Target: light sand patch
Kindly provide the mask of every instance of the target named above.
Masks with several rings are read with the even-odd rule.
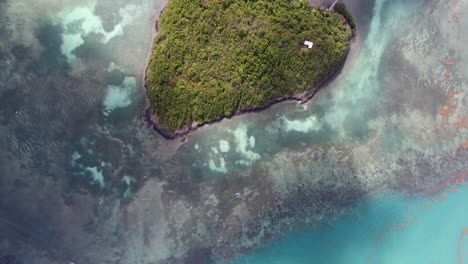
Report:
[[[104,100],[103,104],[104,106],[103,115],[107,116],[113,111],[117,109],[124,108],[130,105],[132,101],[131,101],[130,97],[135,91],[136,86],[136,82],[135,78],[131,77],[126,77],[120,86],[114,86],[112,85],[108,86]]]
[[[261,157],[259,154],[247,149],[248,148],[250,143],[254,144],[254,140],[250,140],[250,138],[248,135],[247,128],[245,125],[241,125],[233,131],[234,137],[236,143],[236,147],[235,150],[244,157],[244,163],[250,164],[255,161],[260,159]]]
[[[89,173],[91,173],[90,174],[92,178],[92,184],[97,184],[102,188],[100,189],[104,188],[104,176],[102,172],[102,168],[101,170],[96,167],[88,167],[84,170]]]
[[[230,145],[228,141],[224,140],[220,140],[219,143],[219,148],[221,152],[225,153],[230,151]]]
[[[288,132],[295,131],[305,133],[316,131],[320,130],[321,126],[320,122],[317,120],[316,116],[313,115],[303,120],[290,120],[285,117],[282,118],[282,119],[284,123],[284,129]]]
[[[208,165],[211,171],[222,173],[227,173],[228,171],[226,167],[226,164],[224,158],[220,157],[219,160],[219,166],[216,165],[214,160],[212,159],[211,158],[208,164]]]

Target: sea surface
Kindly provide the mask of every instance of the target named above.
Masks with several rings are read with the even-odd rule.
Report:
[[[281,239],[238,259],[233,263],[252,264],[261,264],[265,263],[278,264],[288,263],[292,264],[319,263],[425,263],[466,263],[465,256],[468,251],[468,224],[468,215],[465,204],[468,197],[468,191],[465,185],[441,193],[439,199],[406,199],[398,196],[374,197],[356,207],[352,214],[346,216],[329,225],[316,230],[299,230],[286,235]]]
[[[0,263],[113,263],[118,264],[171,263],[320,263],[426,263],[430,264],[467,263],[464,257],[468,249],[468,210],[466,204],[468,197],[468,72],[465,67],[468,57],[467,17],[468,0],[344,0],[357,21],[358,29],[347,61],[338,75],[307,103],[287,102],[275,105],[261,112],[242,115],[203,127],[186,139],[166,140],[149,127],[142,115],[147,107],[143,79],[156,21],[166,2],[161,0],[68,0],[18,1],[0,0]]]

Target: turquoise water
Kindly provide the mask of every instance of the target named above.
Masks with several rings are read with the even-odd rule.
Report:
[[[337,221],[331,225],[317,230],[304,230],[291,233],[263,248],[236,260],[235,264],[291,264],[334,263],[338,264],[361,263],[397,264],[418,263],[437,264],[460,263],[458,250],[460,245],[462,250],[468,251],[468,239],[458,241],[463,230],[468,227],[468,210],[466,210],[466,201],[468,201],[468,188],[463,188],[448,190],[429,198],[406,199],[395,196],[389,198],[375,197],[358,207],[352,214]]]
[[[324,263],[339,264],[367,263],[388,264],[415,264],[424,263],[431,264],[468,263],[462,259],[464,252],[468,252],[468,237],[464,240],[462,234],[468,226],[468,212],[466,205],[468,198],[468,188],[462,184],[427,197],[410,198],[397,194],[384,194],[368,197],[348,215],[326,226],[316,229],[304,229],[287,234],[278,240],[235,260],[235,264],[320,264]],[[326,120],[339,137],[346,141],[357,136],[351,132],[372,126],[358,126],[366,123],[372,115],[367,113],[387,108],[385,104],[375,106],[378,97],[390,97],[390,88],[385,87],[382,76],[388,75],[388,71],[381,70],[389,66],[382,63],[390,57],[389,50],[405,40],[405,33],[399,32],[403,21],[411,19],[423,5],[423,1],[391,1],[379,0],[375,2],[374,13],[369,32],[355,61],[333,94],[334,102],[321,121]],[[387,135],[381,139],[383,153],[373,154],[372,158],[365,160],[364,164],[371,164],[373,159],[386,155],[400,155],[397,149],[414,148],[419,145],[405,137],[392,137],[392,129],[382,129]],[[421,148],[428,153],[435,152],[441,146],[435,146],[431,143],[420,144]],[[423,118],[415,118],[413,124],[423,123]],[[367,179],[375,177],[377,173],[371,173],[362,178]],[[415,138],[419,138],[424,132],[414,132]],[[314,170],[319,170],[316,165],[307,176],[314,175]],[[394,122],[400,124],[404,122],[403,117]],[[400,85],[393,80],[392,87]],[[318,98],[319,103],[326,99]],[[390,171],[389,167],[381,171]],[[447,174],[443,170],[437,173]],[[465,167],[462,161],[459,166]],[[405,59],[411,59],[412,54]],[[321,131],[319,126],[315,131]],[[287,177],[290,173],[281,177]]]
[[[261,112],[240,116],[201,128],[187,140],[167,141],[148,127],[142,117],[147,104],[142,82],[154,21],[167,0],[0,1],[0,84],[0,108],[0,264],[4,255],[11,255],[25,263],[43,264],[68,263],[162,263],[201,264],[230,257],[248,247],[251,251],[235,260],[235,264],[286,263],[350,264],[357,263],[459,264],[468,242],[459,238],[468,226],[467,187],[457,186],[458,192],[448,189],[427,197],[411,198],[400,193],[423,193],[458,172],[468,169],[468,78],[467,63],[468,19],[462,12],[468,9],[468,0],[344,0],[358,22],[358,31],[350,56],[338,77],[306,104],[282,103]],[[320,228],[310,229],[311,224],[324,223]]]

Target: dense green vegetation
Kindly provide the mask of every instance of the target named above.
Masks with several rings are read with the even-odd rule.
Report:
[[[334,9],[336,12],[344,16],[348,23],[352,29],[354,35],[356,29],[356,25],[353,17],[347,9],[344,3],[340,2],[339,2],[335,5]]]
[[[351,32],[337,13],[312,9],[306,0],[171,0],[162,14],[159,25],[159,33],[155,39],[152,56],[148,65],[147,78],[150,108],[164,132],[171,134],[195,122],[199,124],[217,120],[240,111],[264,107],[279,98],[287,98],[302,92],[313,92],[322,83],[335,73],[347,56],[351,36]],[[314,41],[313,49],[307,49],[303,44],[305,40]]]

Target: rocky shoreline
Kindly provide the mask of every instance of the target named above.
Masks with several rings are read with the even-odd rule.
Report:
[[[229,119],[238,116],[251,113],[259,113],[269,108],[278,103],[285,102],[296,102],[300,104],[306,103],[313,98],[318,91],[334,80],[335,80],[342,70],[345,63],[350,53],[350,48],[348,51],[344,59],[341,64],[331,76],[323,82],[318,84],[316,89],[310,92],[298,93],[286,98],[278,98],[265,106],[253,109],[246,109],[238,111],[231,115],[223,117],[219,119],[199,124],[194,122],[189,126],[177,131],[173,132],[168,131],[162,127],[156,115],[152,113],[148,95],[149,95],[149,88],[147,80],[147,74],[153,46],[156,35],[159,33],[159,21],[161,16],[165,9],[165,7],[160,12],[154,23],[153,35],[146,61],[146,65],[144,71],[144,76],[143,81],[146,97],[147,107],[144,112],[144,119],[148,127],[152,127],[154,131],[158,132],[161,135],[168,140],[177,139],[179,138],[184,141],[199,128],[204,126],[208,126],[212,124],[218,123],[225,119]],[[325,6],[329,1],[323,0],[319,4]],[[167,0],[164,4],[166,7],[168,0]]]

